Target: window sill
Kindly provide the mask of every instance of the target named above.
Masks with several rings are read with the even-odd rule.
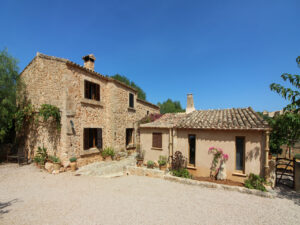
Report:
[[[154,147],[150,148],[153,150],[157,150],[162,151],[164,149],[161,148]]]
[[[236,172],[232,173],[233,176],[246,177],[247,175],[242,172]]]
[[[188,169],[196,170],[197,168],[196,169],[195,165],[188,165],[187,168]]]
[[[100,149],[96,148],[91,148],[87,150],[82,150],[80,153],[81,156],[87,155],[91,154],[100,153]]]
[[[81,102],[83,104],[87,104],[96,106],[103,107],[103,104],[99,101],[94,100],[90,99],[82,99]]]
[[[136,148],[136,145],[134,144],[130,144],[126,146],[126,149],[132,149]]]
[[[128,111],[135,112],[136,112],[136,109],[131,107],[128,107]]]

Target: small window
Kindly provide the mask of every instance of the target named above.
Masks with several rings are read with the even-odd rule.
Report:
[[[190,135],[188,136],[189,140],[188,139],[189,143],[189,164],[195,166],[195,160],[196,156],[195,158],[196,150],[196,136],[194,135]]]
[[[133,133],[134,129],[132,128],[127,128],[126,131],[126,146],[130,145],[134,143],[133,138]]]
[[[243,171],[244,171],[244,160],[245,144],[245,138],[243,137],[236,137],[236,170]]]
[[[134,94],[130,93],[129,94],[129,106],[130,108],[134,108]]]
[[[97,148],[102,149],[102,129],[100,128],[84,128],[84,150],[87,150],[91,148]]]
[[[90,82],[85,80],[85,98],[94,100],[99,101],[100,101],[100,85],[96,84],[97,83]]]
[[[153,133],[152,143],[152,147],[157,148],[162,148],[162,133]]]

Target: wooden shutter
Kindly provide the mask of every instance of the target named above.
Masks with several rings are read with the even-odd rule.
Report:
[[[102,149],[102,129],[101,128],[97,128],[97,148]]]
[[[84,86],[85,90],[85,98],[89,98],[89,86],[88,81],[84,81],[84,84],[85,88]]]
[[[100,87],[97,83],[96,86],[96,93],[95,97],[96,95],[96,100],[99,101],[100,101]]]
[[[162,133],[153,133],[152,143],[152,147],[158,148],[162,148]]]
[[[88,128],[84,128],[84,136],[83,134],[84,138],[84,141],[83,139],[84,145],[84,150],[90,149],[89,148],[89,129]]]

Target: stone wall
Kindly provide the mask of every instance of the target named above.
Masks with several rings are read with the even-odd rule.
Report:
[[[126,148],[126,128],[135,128],[135,142],[139,141],[137,122],[149,113],[159,113],[159,108],[149,103],[137,100],[137,92],[127,86],[77,65],[66,60],[38,54],[30,64],[25,69],[21,75],[26,85],[27,96],[34,106],[38,107],[43,104],[51,104],[57,106],[61,111],[61,122],[62,126],[59,134],[55,134],[55,137],[50,137],[53,133],[47,132],[47,128],[42,126],[34,130],[29,130],[26,141],[26,145],[32,156],[39,146],[44,146],[48,148],[49,152],[58,156],[64,161],[68,161],[70,157],[75,156],[81,159],[82,166],[87,162],[91,162],[91,158],[101,161],[101,157],[96,156],[100,150],[96,149],[83,150],[83,134],[84,128],[102,128],[103,147],[112,147],[118,151]],[[100,102],[84,98],[84,81],[87,80],[100,85]],[[129,108],[129,93],[133,93],[135,101],[133,109]]]

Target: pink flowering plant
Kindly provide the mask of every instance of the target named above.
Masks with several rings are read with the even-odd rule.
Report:
[[[211,177],[215,176],[218,172],[219,168],[217,169],[218,164],[220,159],[225,163],[229,158],[228,154],[225,154],[221,148],[211,147],[210,147],[208,151],[209,154],[213,154],[213,160],[212,162],[210,175]]]

